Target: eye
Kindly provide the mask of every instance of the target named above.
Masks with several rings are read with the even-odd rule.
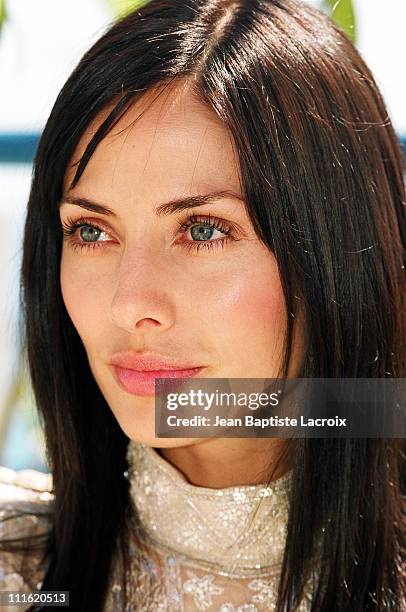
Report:
[[[64,236],[73,248],[86,249],[92,249],[103,246],[102,242],[111,242],[107,237],[109,236],[108,232],[94,223],[82,218],[74,220],[72,218],[68,217],[66,221],[62,223],[63,236]],[[81,240],[78,241],[75,236],[77,231]]]
[[[224,248],[228,241],[237,239],[232,231],[232,225],[221,219],[207,215],[197,215],[193,214],[188,216],[183,220],[178,222],[178,231],[181,235],[181,239],[176,244],[188,250],[194,250],[198,252],[202,249]],[[100,225],[96,224],[93,220],[82,218],[73,219],[67,216],[66,221],[62,222],[62,228],[64,237],[72,248],[81,250],[86,250],[106,247],[112,241],[109,232]]]
[[[211,226],[207,228],[206,224],[201,223],[191,227],[191,235],[194,240],[200,240],[198,241],[208,240],[212,238],[214,233],[218,230]]]
[[[96,242],[98,239],[104,232],[98,228],[92,225],[83,225],[80,229],[79,234],[82,240],[86,242]]]
[[[186,220],[179,222],[179,230],[185,235],[190,235],[190,240],[182,240],[181,244],[185,248],[198,252],[202,249],[212,249],[222,247],[223,249],[229,240],[238,240],[233,234],[231,230],[231,226],[221,219],[209,216],[203,216],[193,214],[188,216]],[[212,239],[216,232],[221,235],[213,241]]]

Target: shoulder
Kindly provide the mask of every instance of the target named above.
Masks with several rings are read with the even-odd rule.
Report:
[[[35,470],[13,470],[0,466],[0,590],[30,590],[37,587],[41,580],[44,568],[41,564],[48,534],[52,523],[54,495],[53,490],[52,476]],[[15,545],[15,541],[21,538],[24,543]],[[25,548],[27,541],[30,545]]]

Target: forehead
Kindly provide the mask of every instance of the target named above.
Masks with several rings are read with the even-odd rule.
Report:
[[[142,190],[148,185],[149,192],[158,185],[173,193],[200,191],[208,187],[215,189],[233,189],[237,193],[241,192],[239,168],[231,134],[212,109],[205,105],[195,96],[185,82],[177,81],[166,88],[160,87],[149,90],[133,104],[120,120],[98,145],[76,188],[92,185],[92,190],[122,189],[124,183],[130,182],[134,190]],[[110,104],[90,124],[80,140],[67,170],[65,178],[65,191],[69,186],[75,174],[76,166],[91,138],[115,105]]]

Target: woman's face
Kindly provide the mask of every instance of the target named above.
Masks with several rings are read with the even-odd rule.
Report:
[[[240,186],[238,165],[229,133],[214,113],[196,100],[187,88],[166,91],[154,101],[152,90],[132,107],[96,149],[77,185],[68,191],[76,167],[69,166],[65,182],[65,191],[60,210],[61,221],[66,226],[72,222],[83,224],[64,238],[61,265],[61,288],[67,311],[84,345],[93,375],[121,427],[128,437],[152,446],[180,446],[198,442],[194,439],[155,438],[154,430],[154,396],[143,393],[138,380],[130,391],[126,386],[125,370],[117,370],[112,364],[117,353],[128,352],[135,357],[166,357],[177,365],[202,367],[197,376],[203,378],[272,378],[277,376],[281,363],[286,320],[283,295],[275,256],[258,240],[246,212]],[[290,376],[298,375],[302,359],[301,329],[295,332]],[[107,110],[90,126],[80,141],[71,163],[78,161],[93,133],[106,115]],[[183,198],[181,210],[162,210],[165,204]],[[201,204],[189,200],[214,192],[224,192]],[[93,209],[89,202],[100,206]]]

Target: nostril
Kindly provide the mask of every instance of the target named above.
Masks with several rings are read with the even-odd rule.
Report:
[[[140,320],[136,323],[136,327],[144,327],[147,325],[159,326],[160,324],[161,323],[157,320],[153,318],[147,318],[147,317]]]

